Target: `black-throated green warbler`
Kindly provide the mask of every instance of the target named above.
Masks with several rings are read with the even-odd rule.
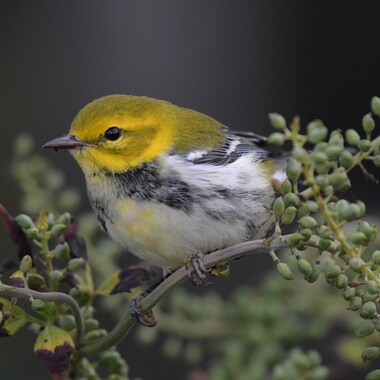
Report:
[[[151,98],[126,95],[110,95],[98,99],[85,106],[73,120],[69,134],[46,143],[44,148],[69,149],[84,172],[90,202],[103,228],[114,239],[140,258],[166,269],[173,269],[183,265],[186,259],[195,254],[208,252],[251,239],[256,230],[268,217],[274,194],[271,182],[271,172],[268,168],[266,151],[260,147],[266,140],[254,134],[240,133],[228,130],[227,127],[210,117],[192,110],[176,106],[168,102]]]

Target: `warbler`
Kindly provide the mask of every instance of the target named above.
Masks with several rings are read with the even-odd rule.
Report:
[[[204,114],[178,106],[166,101],[145,97],[126,95],[110,95],[96,99],[81,109],[72,122],[69,134],[54,139],[45,144],[43,148],[68,149],[74,157],[83,171],[86,181],[89,200],[103,229],[115,240],[133,254],[154,265],[170,270],[180,267],[193,255],[206,253],[251,239],[257,229],[269,216],[274,194],[268,162],[268,152],[264,149],[265,139],[255,134],[235,132],[216,120]]]

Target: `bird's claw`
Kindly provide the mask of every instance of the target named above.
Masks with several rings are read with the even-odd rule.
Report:
[[[188,274],[192,281],[196,286],[203,284],[207,285],[210,284],[206,279],[206,273],[210,272],[210,270],[205,267],[202,258],[203,260],[203,254],[196,253],[185,259],[185,266],[188,272]],[[191,271],[191,266],[194,270],[195,274],[194,275]]]
[[[137,298],[131,300],[129,308],[129,312],[132,317],[138,322],[142,325],[148,327],[154,327],[157,323],[157,322],[154,317],[153,311],[151,310],[148,311],[144,313],[141,312],[141,297],[137,297]]]

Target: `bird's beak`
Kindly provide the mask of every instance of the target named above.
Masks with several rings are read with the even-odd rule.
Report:
[[[92,145],[80,140],[75,136],[70,134],[64,136],[56,138],[48,142],[43,145],[43,148],[52,148],[56,150],[61,149],[73,149],[86,147]]]

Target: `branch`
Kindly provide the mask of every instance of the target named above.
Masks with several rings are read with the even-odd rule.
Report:
[[[72,297],[67,294],[59,292],[40,292],[28,289],[11,286],[0,283],[0,295],[7,296],[16,297],[24,299],[30,300],[31,297],[47,302],[51,302],[64,303],[68,304],[72,312],[76,322],[77,328],[77,338],[79,343],[82,342],[84,334],[84,326],[80,311],[79,305],[77,303]]]
[[[203,261],[205,267],[210,268],[218,264],[224,263],[251,254],[262,253],[289,247],[287,240],[293,235],[285,235],[278,239],[273,240],[269,245],[265,239],[263,239],[245,242],[214,252],[204,256]],[[128,310],[115,327],[107,336],[79,347],[77,354],[79,358],[91,354],[95,354],[115,345],[120,342],[137,321],[130,315]],[[184,266],[173,273],[148,295],[141,299],[140,307],[139,311],[143,314],[152,309],[157,303],[171,292],[177,286],[189,278],[189,270]],[[313,236],[305,245],[313,247],[318,247],[318,243],[320,239],[318,236]],[[336,253],[339,248],[338,245],[333,241],[328,251]],[[195,270],[190,267],[190,274]]]

